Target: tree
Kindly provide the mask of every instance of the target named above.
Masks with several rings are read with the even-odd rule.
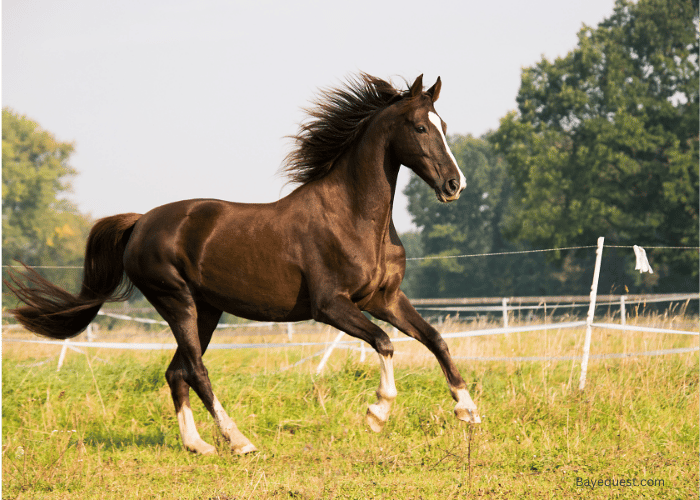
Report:
[[[421,230],[421,240],[424,256],[445,257],[463,254],[478,254],[492,251],[494,246],[499,247],[500,232],[499,227],[502,214],[501,199],[507,178],[504,163],[495,158],[491,146],[485,141],[471,137],[451,136],[449,140],[451,149],[467,180],[467,185],[458,202],[447,204],[439,203],[430,189],[416,177],[412,177],[404,192],[408,198],[408,209],[415,223]],[[489,270],[466,259],[447,259],[422,260],[419,293],[423,296],[457,296],[467,294],[483,295],[490,282],[482,276]],[[465,278],[469,274],[469,282],[479,286],[470,286]]]
[[[505,252],[525,249],[522,245],[514,245],[503,238],[502,228],[512,209],[512,186],[504,159],[496,154],[488,141],[468,136],[449,136],[448,143],[467,180],[467,186],[457,202],[444,204],[437,201],[432,190],[417,177],[413,177],[404,191],[408,198],[408,209],[420,231],[420,238],[414,238],[421,246],[420,256],[437,257],[419,261],[408,261],[406,282],[411,286],[406,290],[410,297],[461,297],[539,295],[560,293],[563,281],[567,281],[567,290],[576,286],[565,278],[559,279],[547,265],[542,254],[520,254],[516,256],[476,256],[481,254]],[[449,258],[457,255],[476,255],[472,257]],[[585,277],[590,287],[590,277]]]
[[[405,275],[401,285],[401,289],[408,297],[417,298],[421,296],[421,289],[420,276],[418,270],[418,261],[412,259],[423,257],[423,249],[421,239],[421,232],[414,231],[400,234],[400,238],[405,250],[407,259]]]
[[[2,119],[2,261],[4,266],[17,265],[16,259],[32,266],[66,266],[82,264],[84,242],[90,222],[64,197],[70,190],[70,180],[77,172],[67,163],[74,149],[72,144],[59,142],[49,133],[41,129],[37,123],[4,107]],[[57,281],[75,286],[80,278],[80,273],[61,272],[45,272]]]
[[[551,62],[543,58],[536,66],[523,70],[521,87],[517,99],[518,109],[502,119],[499,128],[490,138],[497,152],[504,154],[517,196],[514,213],[504,229],[507,238],[541,247],[588,245],[604,234],[607,243],[649,246],[698,246],[698,47],[696,39],[699,4],[694,0],[618,0],[612,15],[596,28],[584,27],[578,34],[578,46],[564,57]],[[651,257],[677,285],[679,276],[698,276],[696,252],[657,252]]]

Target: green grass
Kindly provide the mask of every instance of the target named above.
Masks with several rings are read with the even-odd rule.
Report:
[[[198,457],[182,449],[172,403],[163,374],[172,353],[88,350],[88,357],[70,351],[60,372],[55,372],[57,348],[5,343],[3,353],[3,498],[180,498],[205,499],[290,498],[396,499],[433,498],[690,498],[698,495],[698,353],[590,361],[586,391],[578,391],[579,362],[459,362],[460,369],[483,416],[483,424],[471,427],[453,418],[453,403],[441,372],[421,347],[397,343],[396,371],[397,397],[388,425],[380,435],[367,430],[364,420],[367,404],[374,401],[379,375],[375,356],[360,364],[357,353],[335,352],[323,376],[314,377],[312,362],[282,373],[278,370],[312,352],[292,349],[213,351],[204,356],[216,394],[240,428],[258,446],[259,453],[242,457],[231,454],[201,402],[192,394],[193,407],[201,436],[218,447],[219,456]],[[515,334],[449,342],[454,354],[512,355],[567,354],[580,350],[581,331],[565,330],[547,333]],[[697,337],[595,332],[593,352],[627,352],[697,345]],[[662,480],[664,485],[615,487],[602,485],[592,489],[585,480]]]

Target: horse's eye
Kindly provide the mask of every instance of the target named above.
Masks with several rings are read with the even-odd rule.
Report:
[[[416,127],[416,131],[419,133],[424,134],[422,133],[427,133],[427,129],[424,126],[420,125]]]

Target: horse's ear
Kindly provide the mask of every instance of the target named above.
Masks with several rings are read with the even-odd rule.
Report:
[[[441,88],[441,81],[440,77],[438,77],[436,82],[427,92],[431,97],[433,103],[438,100]]]
[[[410,94],[412,98],[418,97],[423,91],[423,86],[422,81],[423,77],[422,73],[414,82],[410,89]]]

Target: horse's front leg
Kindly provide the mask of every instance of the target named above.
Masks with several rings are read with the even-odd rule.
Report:
[[[380,385],[376,392],[377,398],[377,403],[369,405],[366,416],[369,427],[375,432],[381,432],[389,416],[391,405],[397,395],[394,379],[393,360],[392,356],[385,356],[379,355],[380,367]]]
[[[379,327],[366,318],[353,302],[342,296],[338,296],[331,299],[322,301],[322,305],[314,312],[314,319],[330,325],[350,335],[365,341],[378,353],[380,362],[380,383],[376,392],[377,396],[377,402],[369,406],[367,413],[367,423],[374,432],[380,432],[383,428],[388,419],[391,406],[397,395],[394,378],[393,361],[394,348],[387,334]]]
[[[388,300],[381,300],[381,303],[367,309],[375,317],[391,324],[407,335],[412,337],[424,344],[436,357],[446,378],[452,397],[457,403],[454,410],[456,416],[461,420],[472,423],[477,423],[481,422],[476,406],[471,397],[464,381],[453,361],[446,343],[437,330],[424,320],[411,304],[406,296],[399,290]]]

